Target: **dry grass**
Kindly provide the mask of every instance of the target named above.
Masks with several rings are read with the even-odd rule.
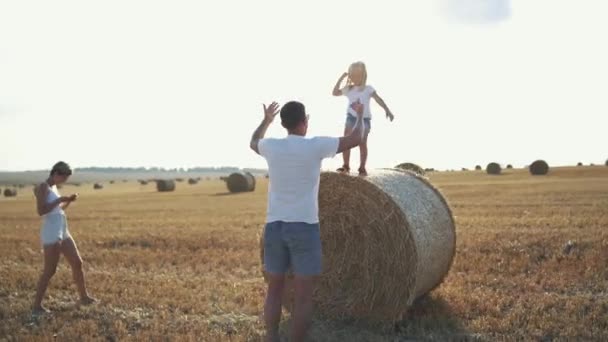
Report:
[[[64,186],[62,193],[78,191],[82,197],[69,210],[71,231],[82,251],[91,291],[102,300],[99,305],[83,308],[74,307],[76,297],[68,267],[63,260],[50,288],[47,304],[54,312],[53,316],[33,321],[28,314],[41,263],[38,240],[39,220],[36,216],[31,191],[20,192],[16,198],[0,198],[0,340],[143,340],[258,341],[263,327],[258,318],[263,305],[264,282],[260,272],[258,241],[264,219],[267,180],[260,180],[257,191],[227,196],[224,182],[210,181],[195,187],[182,187],[171,193],[160,193],[134,183],[119,184],[101,192],[85,187]],[[431,174],[431,181],[440,188],[451,203],[457,223],[457,252],[455,262],[445,282],[436,290],[416,304],[406,320],[398,324],[393,331],[379,331],[345,322],[315,321],[311,332],[317,341],[390,341],[410,339],[549,340],[555,338],[575,340],[608,340],[608,168],[600,166],[581,168],[555,168],[546,178],[531,177],[527,170],[515,170],[499,177],[473,172]],[[563,247],[571,239],[575,246],[565,253]]]

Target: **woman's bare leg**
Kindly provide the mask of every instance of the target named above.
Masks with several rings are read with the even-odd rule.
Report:
[[[44,255],[44,268],[38,282],[37,290],[34,302],[33,309],[34,312],[44,312],[48,311],[42,305],[42,301],[48,287],[50,280],[53,276],[55,274],[58,262],[59,261],[61,252],[59,243],[54,243],[56,244],[48,245],[43,247]]]
[[[73,278],[78,290],[80,298],[81,304],[90,304],[96,301],[96,299],[92,298],[88,293],[86,286],[84,274],[83,269],[83,262],[76,245],[73,239],[69,237],[62,242],[61,247],[61,251],[70,265],[72,270]]]

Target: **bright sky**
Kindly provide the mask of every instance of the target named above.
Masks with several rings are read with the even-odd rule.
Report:
[[[392,166],[404,160],[439,169],[469,167],[494,161],[521,166],[541,157],[553,165],[602,162],[608,157],[608,135],[606,131],[608,77],[607,4],[606,0],[428,0],[360,1],[356,0],[266,1],[24,1],[0,1],[0,170],[47,169],[57,160],[66,160],[74,166],[153,166],[176,167],[231,165],[245,167],[265,167],[265,161],[247,148],[251,134],[262,118],[262,102],[302,100],[311,116],[309,135],[340,135],[345,120],[346,98],[330,96],[334,83],[351,62],[362,59],[368,65],[368,83],[375,87],[396,116],[394,123],[387,122],[381,107],[374,105],[369,160],[370,168]],[[267,135],[280,137],[285,134],[277,120]],[[329,169],[341,165],[340,156],[323,164]],[[357,167],[357,152],[352,164]]]

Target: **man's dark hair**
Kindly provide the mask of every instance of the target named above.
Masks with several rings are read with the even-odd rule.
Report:
[[[290,101],[283,106],[280,112],[282,126],[288,130],[292,130],[296,128],[300,123],[306,120],[306,116],[305,107],[302,103],[295,101]]]
[[[72,174],[72,170],[70,166],[66,163],[62,161],[58,161],[53,167],[50,173],[51,177],[52,176],[56,174],[62,176],[71,176]]]

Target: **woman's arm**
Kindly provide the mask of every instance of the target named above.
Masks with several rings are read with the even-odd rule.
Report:
[[[335,85],[332,94],[334,96],[339,96],[343,95],[341,90],[340,87],[343,80],[347,77],[348,77],[348,73],[344,72],[342,75],[338,80]]]
[[[72,195],[68,197],[68,201],[60,204],[60,207],[64,210],[66,210],[72,202],[76,201],[77,197],[78,199],[78,194],[72,194]]]
[[[387,117],[391,121],[395,120],[394,119],[394,116],[384,101],[378,94],[375,90],[372,95],[372,96],[377,103],[384,109]]]
[[[37,201],[37,211],[40,216],[43,216],[51,211],[57,206],[64,202],[69,201],[68,197],[63,196],[50,203],[46,203],[46,199],[49,191],[49,186],[45,183],[41,183],[37,188],[35,192],[36,197]]]

